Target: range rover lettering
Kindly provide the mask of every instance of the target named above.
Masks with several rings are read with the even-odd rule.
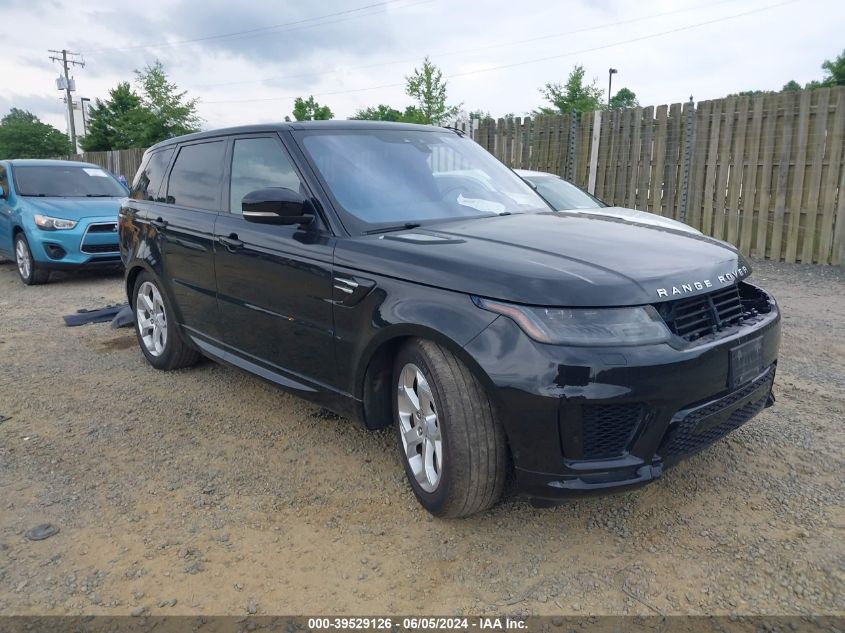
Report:
[[[189,366],[203,356],[243,369],[372,429],[394,426],[398,452],[415,496],[431,514],[448,517],[466,516],[495,505],[509,476],[537,504],[554,503],[569,495],[624,489],[654,481],[668,467],[725,436],[771,404],[780,335],[780,315],[774,298],[750,282],[751,264],[731,245],[681,228],[596,213],[555,210],[524,181],[470,139],[453,130],[404,124],[331,121],[242,127],[178,137],[149,148],[119,216],[120,248],[140,349],[152,366],[165,370]]]

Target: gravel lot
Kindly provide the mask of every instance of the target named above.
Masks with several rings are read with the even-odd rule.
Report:
[[[573,502],[541,511],[512,496],[486,514],[459,521],[433,520],[417,505],[400,469],[390,432],[371,433],[237,371],[208,362],[188,370],[163,374],[146,365],[130,329],[114,331],[107,324],[65,328],[60,315],[124,300],[121,276],[65,276],[43,287],[23,288],[11,264],[0,264],[0,415],[9,417],[0,423],[0,614],[233,614],[325,613],[704,614],[845,614],[845,449],[845,269],[758,262],[754,278],[775,293],[784,311],[784,337],[776,387],[777,404],[724,441],[668,472],[662,480],[640,491]],[[37,543],[25,539],[24,532],[44,521],[60,527],[59,534]]]

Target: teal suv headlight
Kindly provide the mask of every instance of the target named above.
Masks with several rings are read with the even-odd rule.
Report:
[[[78,222],[76,221],[52,217],[39,214],[35,214],[34,217],[35,222],[38,227],[44,230],[69,230],[75,228]]]
[[[668,341],[673,336],[655,309],[650,306],[614,308],[560,308],[524,306],[474,297],[473,302],[480,308],[509,317],[532,339],[541,343],[582,346],[618,346],[652,344]]]

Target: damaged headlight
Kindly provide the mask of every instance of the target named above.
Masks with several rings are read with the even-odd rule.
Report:
[[[67,230],[72,229],[77,225],[77,221],[63,219],[37,214],[34,217],[35,222],[38,227],[44,230]]]
[[[506,316],[514,320],[525,333],[534,340],[542,343],[584,346],[618,346],[652,344],[669,341],[671,333],[655,309],[650,306],[614,308],[560,308],[524,306],[474,297],[473,302],[480,308]]]

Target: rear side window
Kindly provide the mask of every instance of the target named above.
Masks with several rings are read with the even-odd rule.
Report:
[[[149,155],[140,168],[134,180],[130,194],[131,198],[138,200],[163,201],[159,194],[167,167],[174,151],[172,147],[155,152]]]
[[[219,192],[225,146],[225,142],[220,140],[211,142],[185,146],[180,149],[170,174],[166,202],[172,204],[210,210],[219,210]]]
[[[242,200],[249,192],[268,187],[284,187],[300,192],[300,180],[287,154],[278,142],[272,138],[248,138],[236,140],[234,144],[231,175],[230,200],[230,212],[238,214],[242,212]]]

